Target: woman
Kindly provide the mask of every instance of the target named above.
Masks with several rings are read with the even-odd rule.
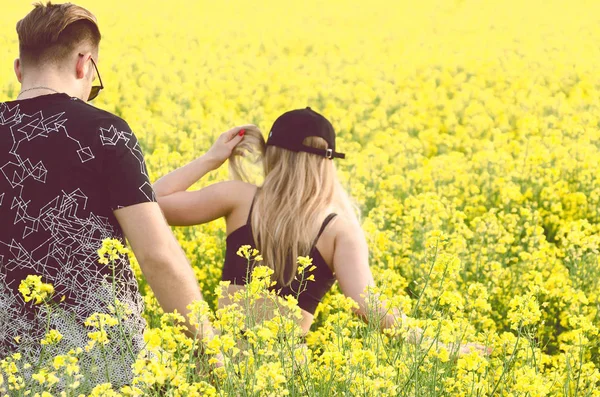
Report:
[[[302,314],[301,327],[305,333],[309,331],[317,305],[337,279],[343,293],[358,303],[357,314],[367,319],[367,303],[362,293],[375,283],[368,263],[368,250],[366,240],[352,205],[336,176],[333,158],[345,158],[344,154],[336,152],[334,128],[327,119],[309,108],[287,112],[276,120],[266,142],[258,129],[252,125],[237,127],[222,134],[206,154],[161,178],[154,185],[158,201],[170,225],[197,225],[225,216],[227,233],[227,248],[222,280],[231,281],[228,292],[232,294],[244,286],[247,273],[247,260],[236,255],[239,246],[248,245],[258,248],[263,257],[263,264],[275,270],[273,276],[281,295],[296,295],[298,288],[296,257],[309,255],[313,260],[315,281],[306,284],[298,299]],[[245,178],[246,173],[239,165],[239,156],[247,156],[256,154],[264,172],[264,181],[261,186],[239,180],[217,183],[196,191],[185,191],[208,172],[217,169],[229,157],[231,169],[238,179]],[[399,316],[379,306],[382,328],[393,325]],[[219,301],[219,307],[229,303],[225,298]]]

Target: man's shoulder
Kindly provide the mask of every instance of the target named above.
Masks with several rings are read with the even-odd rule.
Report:
[[[117,129],[130,131],[130,128],[128,124],[123,118],[105,110],[99,108],[80,100],[74,100],[73,103],[75,112],[82,122],[91,124],[99,127],[108,128],[112,126]]]
[[[108,128],[113,127],[121,131],[131,131],[127,122],[122,118],[108,111],[96,107],[82,100],[72,97],[70,101],[66,101],[38,102],[25,105],[16,101],[0,101],[0,121],[10,121],[11,117],[13,121],[20,119],[19,114],[32,114],[40,112],[46,117],[48,112],[54,113],[58,112],[65,117],[76,124],[88,128]],[[63,94],[63,99],[68,99],[69,97]]]

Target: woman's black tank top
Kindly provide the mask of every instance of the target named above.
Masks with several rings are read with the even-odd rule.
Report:
[[[313,264],[316,268],[309,274],[313,274],[315,281],[303,281],[303,291],[298,295],[301,281],[294,279],[290,285],[282,287],[279,283],[272,287],[282,297],[290,295],[298,299],[298,306],[313,315],[318,304],[326,293],[330,290],[335,281],[335,277],[327,264],[316,247],[316,243],[328,224],[337,215],[332,212],[324,221],[314,241],[309,255],[313,260]],[[249,213],[247,223],[229,234],[226,240],[226,253],[222,276],[222,281],[230,281],[232,285],[246,285],[246,276],[252,273],[252,263],[248,264],[248,260],[237,255],[237,251],[241,245],[255,245],[251,226],[251,216],[254,203],[254,198]]]

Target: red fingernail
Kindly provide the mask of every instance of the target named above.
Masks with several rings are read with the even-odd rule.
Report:
[[[245,132],[245,129],[241,129],[239,132],[239,136],[244,136]]]

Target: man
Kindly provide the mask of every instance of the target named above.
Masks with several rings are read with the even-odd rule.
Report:
[[[59,345],[66,349],[87,344],[87,333],[94,330],[82,324],[93,312],[108,313],[115,297],[132,312],[124,319],[122,338],[109,342],[103,352],[111,362],[110,379],[114,385],[127,382],[130,376],[130,364],[143,344],[141,334],[145,324],[141,316],[143,306],[134,275],[125,259],[117,261],[114,270],[110,266],[99,264],[97,251],[105,238],[128,239],[144,275],[164,310],[187,314],[186,306],[194,300],[202,299],[193,271],[157,205],[140,146],[126,122],[116,116],[87,104],[103,88],[96,65],[101,36],[95,16],[75,4],[39,4],[17,24],[20,54],[14,63],[14,70],[22,88],[15,100],[0,104],[0,359],[19,349],[31,359],[41,352],[39,341],[48,326],[64,335]],[[57,304],[50,314],[32,302],[25,302],[17,287],[29,275],[42,275],[42,282],[53,284]],[[88,364],[97,359],[92,348]],[[203,331],[213,332],[207,323]],[[105,372],[103,367],[98,373],[101,378]]]

